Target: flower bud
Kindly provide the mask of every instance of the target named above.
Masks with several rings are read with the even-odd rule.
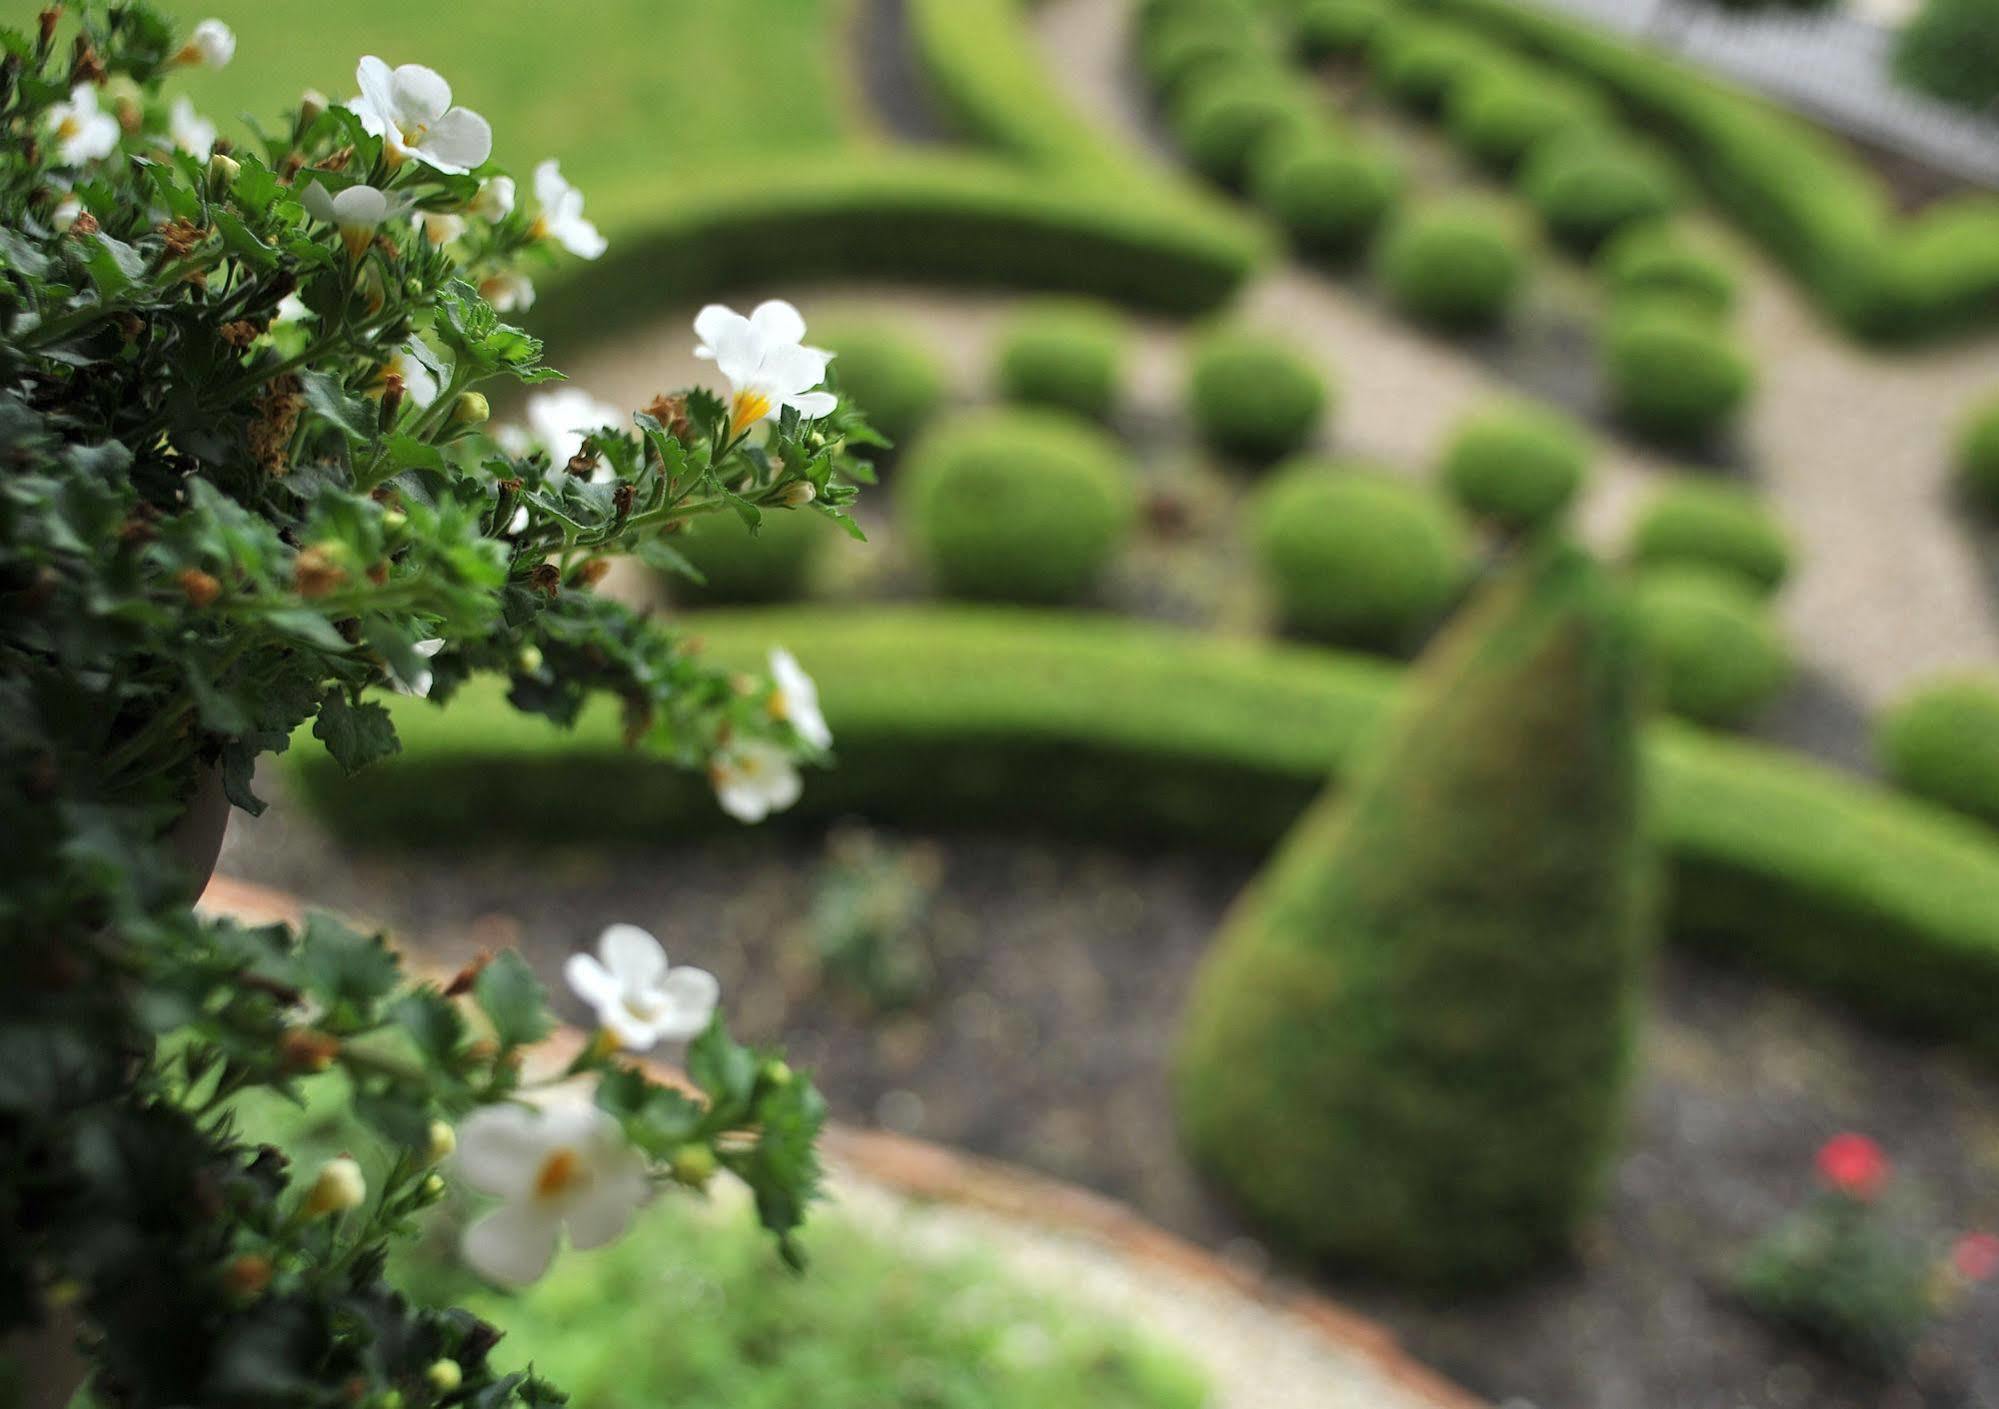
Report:
[[[810,503],[817,497],[815,486],[808,481],[800,481],[788,486],[782,497],[782,502],[789,507],[801,507]]]
[[[329,106],[329,99],[317,89],[307,89],[301,96],[299,103],[299,112],[302,123],[309,125],[326,112]]]
[[[490,417],[490,406],[486,396],[477,392],[467,391],[459,394],[452,408],[451,418],[454,423],[467,426],[483,425]]]
[[[282,1034],[278,1043],[280,1063],[286,1071],[298,1073],[319,1073],[329,1069],[340,1049],[340,1041],[331,1035],[313,1028],[292,1028]]]
[[[463,1377],[461,1369],[455,1360],[444,1358],[432,1363],[425,1372],[425,1376],[432,1389],[441,1395],[454,1393],[462,1385]]]
[[[399,509],[390,508],[384,511],[382,518],[382,525],[385,530],[392,533],[399,531],[408,524],[408,515]]]
[[[321,1168],[301,1207],[302,1216],[312,1219],[345,1212],[359,1206],[366,1198],[366,1180],[358,1163],[349,1156],[340,1156],[326,1162]]]
[[[790,1084],[795,1074],[784,1060],[773,1058],[765,1064],[762,1074],[764,1078],[771,1086],[781,1088]]]
[[[443,1178],[434,1173],[427,1176],[419,1185],[418,1192],[421,1201],[426,1205],[435,1203],[444,1197],[447,1187]]]
[[[717,1160],[711,1148],[701,1144],[689,1144],[681,1147],[672,1156],[670,1167],[673,1178],[682,1185],[696,1189],[705,1188],[717,1170]]]
[[[222,1280],[225,1291],[236,1301],[248,1301],[260,1296],[268,1286],[273,1276],[273,1266],[269,1259],[259,1254],[245,1253],[233,1258],[223,1269]]]
[[[232,185],[241,174],[240,164],[230,157],[220,152],[209,157],[208,172],[211,182],[219,189],[225,189]]]
[[[544,663],[543,653],[535,646],[529,645],[522,648],[517,657],[517,667],[524,673],[532,674],[541,670]]]
[[[457,1145],[455,1131],[449,1123],[441,1120],[433,1120],[428,1127],[426,1154],[429,1161],[434,1164],[443,1160],[455,1152]]]
[[[188,602],[196,608],[206,608],[217,600],[221,592],[221,584],[215,577],[199,569],[189,568],[179,574],[177,580]]]

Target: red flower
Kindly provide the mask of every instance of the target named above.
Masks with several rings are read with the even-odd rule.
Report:
[[[1999,1235],[1985,1232],[1972,1232],[1962,1236],[1954,1246],[1951,1258],[1952,1268],[1966,1283],[1977,1283],[1990,1279],[1999,1269]]]
[[[1818,1152],[1816,1165],[1819,1176],[1833,1189],[1843,1195],[1864,1202],[1874,1200],[1886,1186],[1890,1173],[1888,1161],[1878,1145],[1866,1136],[1851,1132],[1838,1135],[1827,1141]]]

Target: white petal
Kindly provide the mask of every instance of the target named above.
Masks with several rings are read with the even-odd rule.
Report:
[[[769,342],[784,344],[801,343],[806,333],[806,325],[799,311],[788,301],[773,298],[760,304],[750,313],[750,321]]]
[[[780,398],[791,398],[819,386],[824,380],[828,360],[827,355],[795,344],[768,345],[758,377],[774,388]]]
[[[699,311],[692,325],[700,342],[697,354],[713,359],[715,347],[728,329],[745,320],[731,309],[721,304],[708,304]]]
[[[814,391],[783,397],[780,404],[791,406],[798,410],[802,418],[809,420],[817,419],[831,414],[837,407],[839,399],[831,393]]]
[[[453,108],[433,121],[417,149],[422,159],[437,170],[449,174],[467,172],[485,163],[492,152],[492,132],[489,123],[479,114],[463,108]]]
[[[566,193],[573,189],[560,173],[558,160],[550,159],[537,164],[533,174],[533,183],[537,202],[544,207],[553,207],[559,204]]]
[[[578,215],[561,222],[554,231],[557,240],[565,249],[581,258],[594,260],[602,255],[608,247],[608,242],[593,223]]]
[[[564,1210],[564,1219],[572,1246],[581,1251],[601,1247],[619,1238],[629,1226],[636,1210],[648,1192],[641,1167],[631,1160],[621,1160],[616,1168],[600,1171],[593,1185]]]
[[[739,388],[762,382],[761,368],[767,345],[747,319],[732,314],[731,321],[712,344],[717,367],[732,384]]]
[[[461,1248],[466,1263],[489,1280],[508,1286],[524,1286],[544,1275],[555,1254],[558,1226],[557,1220],[540,1207],[523,1202],[506,1204],[467,1228]]]
[[[406,126],[436,123],[451,107],[452,94],[448,82],[434,70],[419,64],[398,65],[392,75],[393,108],[390,115],[400,120]]]
[[[707,971],[689,966],[677,966],[672,969],[658,986],[658,992],[666,1000],[667,1008],[652,1024],[658,1038],[666,1040],[684,1040],[697,1035],[707,1027],[719,1002],[720,992],[719,980]]]
[[[546,1117],[539,1111],[519,1105],[499,1104],[480,1107],[459,1125],[455,1165],[461,1176],[476,1189],[510,1198],[531,1194],[535,1180],[550,1145],[550,1132]]]
[[[716,783],[716,793],[719,804],[728,815],[745,824],[753,824],[763,821],[771,809],[760,787],[730,776],[725,776]]]
[[[607,927],[600,936],[598,950],[604,966],[625,992],[642,992],[653,988],[669,968],[665,951],[653,935],[635,925],[619,923]]]
[[[322,184],[314,182],[307,185],[300,195],[300,202],[310,215],[317,219],[331,223],[336,219],[334,199]]]
[[[394,73],[384,61],[371,55],[360,59],[357,68],[357,83],[361,90],[360,104],[377,119],[379,125],[394,119],[396,106]],[[371,133],[381,135],[376,128],[370,128]]]
[[[584,1002],[601,1011],[604,1007],[617,1005],[619,1001],[619,985],[617,979],[593,956],[577,952],[567,958],[564,968],[564,977],[572,991]]]

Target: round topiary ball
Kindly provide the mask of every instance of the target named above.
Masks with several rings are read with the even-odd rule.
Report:
[[[1541,143],[1528,158],[1522,172],[1522,189],[1555,240],[1574,250],[1590,254],[1620,230],[1665,216],[1679,204],[1679,190],[1673,173],[1657,156],[1640,147],[1592,133]]]
[[[809,511],[765,512],[754,536],[733,512],[714,513],[691,521],[686,531],[663,541],[703,575],[700,583],[675,573],[666,577],[669,592],[676,602],[691,605],[779,602],[806,596],[815,568],[842,531],[819,514]]]
[[[1876,751],[1887,774],[1906,791],[1999,826],[1999,677],[1963,676],[1932,681],[1913,691],[1888,711],[1876,727]]]
[[[1637,616],[1665,706],[1674,714],[1709,726],[1726,727],[1746,723],[1780,693],[1791,675],[1790,655],[1766,605],[1737,579],[1722,573],[1684,565],[1643,574],[1633,590]]]
[[[1294,44],[1299,55],[1309,60],[1347,59],[1364,53],[1377,30],[1387,18],[1387,5],[1381,0],[1308,0],[1297,13],[1294,31]]]
[[[1510,172],[1538,145],[1595,129],[1608,120],[1602,103],[1585,90],[1561,82],[1544,73],[1528,74],[1513,68],[1497,66],[1483,70],[1454,89],[1447,103],[1447,127],[1459,147],[1478,162],[1498,172]]]
[[[1658,299],[1719,319],[1732,312],[1737,296],[1737,280],[1724,259],[1689,240],[1670,226],[1659,222],[1636,225],[1609,239],[1598,257],[1597,268],[1615,299]]]
[[[1052,303],[1030,309],[1010,325],[1001,336],[997,374],[1002,396],[1009,401],[1057,408],[1099,421],[1110,416],[1120,391],[1129,341],[1126,328],[1114,314],[1094,304]]]
[[[1523,243],[1504,209],[1475,199],[1455,199],[1411,209],[1390,227],[1377,251],[1376,272],[1392,301],[1409,317],[1450,332],[1491,328],[1504,318],[1523,283],[1527,262]]]
[[[1229,68],[1250,68],[1263,59],[1252,30],[1218,19],[1199,23],[1178,23],[1161,28],[1143,44],[1140,61],[1154,90],[1169,103],[1196,84]]]
[[[839,387],[865,412],[870,424],[899,446],[913,436],[941,405],[947,389],[937,354],[918,337],[894,327],[876,323],[854,323],[815,328],[814,342],[836,353],[831,372]]]
[[[1511,531],[1528,531],[1553,522],[1563,515],[1584,483],[1591,447],[1581,429],[1558,413],[1524,402],[1498,404],[1473,413],[1458,424],[1444,455],[1440,471],[1446,488],[1465,510]]]
[[[1202,73],[1174,103],[1173,125],[1186,155],[1201,172],[1217,182],[1234,186],[1244,180],[1257,145],[1277,135],[1306,129],[1311,123],[1311,109],[1279,73],[1234,67],[1212,74]]]
[[[1787,578],[1793,559],[1788,537],[1774,515],[1752,494],[1736,486],[1687,480],[1662,488],[1639,513],[1628,549],[1631,560],[1642,569],[1692,565],[1729,574],[1758,595],[1772,595]]]
[[[1459,30],[1415,20],[1402,20],[1376,27],[1370,43],[1370,65],[1379,84],[1395,102],[1415,113],[1434,114],[1444,106],[1454,88],[1483,68],[1505,63],[1504,55],[1493,46]]]
[[[1975,408],[1965,422],[1959,436],[1956,455],[1956,472],[1958,483],[1974,506],[1988,514],[1999,515],[1999,395]]]
[[[1335,259],[1350,259],[1365,248],[1400,195],[1402,180],[1399,167],[1383,152],[1355,145],[1347,139],[1327,134],[1286,143],[1258,159],[1253,183],[1256,200],[1280,222],[1301,249]]]
[[[1465,530],[1449,503],[1422,485],[1373,468],[1307,458],[1281,465],[1251,504],[1254,547],[1259,570],[1286,627],[1337,644],[1373,650],[1399,650],[1414,643],[1441,618],[1467,580],[1469,560]]]
[[[1188,394],[1190,413],[1202,438],[1223,452],[1255,462],[1273,459],[1304,446],[1316,430],[1332,399],[1327,383],[1303,355],[1283,341],[1247,330],[1223,329],[1206,334],[1193,349]]]
[[[1698,445],[1716,438],[1742,410],[1754,388],[1754,373],[1744,353],[1727,333],[1699,314],[1647,300],[1615,310],[1608,323],[1604,346],[1606,379],[1614,412],[1634,430],[1671,445]]]
[[[1071,602],[1088,593],[1125,539],[1134,515],[1133,477],[1121,447],[1105,434],[1065,414],[1037,410],[1011,409],[976,412],[935,425],[912,450],[899,479],[896,500],[898,522],[941,590],[955,596],[1039,603]]]

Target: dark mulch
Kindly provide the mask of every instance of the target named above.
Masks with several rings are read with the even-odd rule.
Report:
[[[673,851],[561,852],[531,865],[502,854],[472,862],[342,855],[282,806],[261,822],[237,821],[224,873],[286,887],[393,925],[425,958],[453,965],[481,946],[517,942],[552,982],[564,956],[616,919],[652,928],[675,958],[716,970],[738,1032],[783,1042],[821,1081],[837,1114],[1037,1168],[1126,1200],[1154,1221],[1244,1260],[1268,1256],[1183,1162],[1171,1127],[1164,1068],[1193,965],[1250,868],[1240,862],[1180,853],[1142,855],[988,839],[937,840],[944,878],[933,937],[939,985],[920,1010],[882,1019],[818,981],[803,924],[822,851],[814,841],[753,832]],[[1825,1136],[1850,1127],[1875,1134],[1898,1161],[1911,1225],[1939,1242],[1961,1227],[1999,1225],[1999,1080],[1938,1053],[1868,1031],[1838,1011],[1749,976],[1670,954],[1662,964],[1630,1144],[1605,1216],[1591,1229],[1575,1264],[1497,1298],[1447,1307],[1425,1307],[1332,1272],[1321,1280],[1331,1293],[1393,1324],[1418,1355],[1497,1402],[1581,1409],[1999,1405],[1999,1288],[1988,1288],[1937,1336],[1913,1377],[1885,1385],[1851,1373],[1746,1316],[1725,1292],[1726,1271],[1749,1240],[1808,1190],[1811,1155]]]

